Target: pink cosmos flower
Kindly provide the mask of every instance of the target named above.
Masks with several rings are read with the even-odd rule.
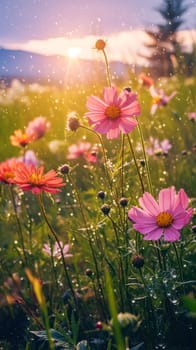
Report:
[[[196,121],[196,112],[188,112],[187,115],[189,120],[194,121]]]
[[[155,155],[167,155],[169,151],[172,147],[168,139],[164,139],[164,140],[160,142],[158,139],[155,139],[152,137],[151,136],[149,142],[150,140],[151,147],[147,148],[146,152],[151,156]]]
[[[54,246],[51,250],[51,246],[50,245],[45,243],[43,249],[42,249],[47,255],[55,257],[57,259],[61,259],[61,252],[59,246],[57,242],[55,242]],[[63,245],[63,243],[64,242],[60,241],[60,245],[63,251],[63,254],[64,258],[68,258],[73,256],[73,255],[68,253],[70,249],[70,244]]]
[[[92,163],[95,163],[97,159],[97,157],[96,148],[92,147],[92,144],[88,142],[79,142],[76,144],[72,144],[70,147],[69,145],[67,159],[72,159],[83,158]]]
[[[26,128],[26,132],[28,135],[32,135],[33,140],[36,140],[42,137],[48,129],[50,127],[50,123],[47,121],[45,117],[39,116],[40,117],[36,117],[33,121],[29,122],[29,123]]]
[[[129,92],[125,89],[118,95],[116,87],[105,87],[103,93],[103,100],[102,100],[96,96],[90,96],[87,101],[87,107],[89,112],[85,113],[90,123],[93,127],[95,131],[106,135],[108,139],[113,139],[118,137],[120,132],[127,134],[135,128],[138,124],[135,116],[138,116],[140,113],[140,106],[137,100],[136,94],[132,92]]]
[[[21,163],[15,170],[15,174],[14,181],[22,190],[27,191],[31,190],[33,194],[39,194],[43,191],[48,192],[53,194],[58,192],[60,191],[59,187],[65,186],[61,177],[58,177],[58,174],[53,170],[51,170],[45,174],[44,173],[44,166],[38,167],[34,165],[27,165],[23,163]]]
[[[139,199],[139,203],[142,208],[134,207],[129,210],[128,215],[129,219],[134,222],[133,227],[142,234],[144,235],[144,240],[159,240],[163,236],[164,241],[173,242],[180,239],[180,234],[179,230],[189,223],[191,217],[193,212],[192,208],[187,209],[188,205],[188,198],[184,190],[182,188],[177,194],[174,187],[169,187],[171,188],[162,189],[159,193],[158,203],[150,193],[146,192]]]
[[[29,150],[27,150],[22,157],[17,158],[18,160],[19,161],[24,163],[28,165],[33,165],[37,166],[39,163],[39,162],[34,152],[35,151]]]
[[[20,162],[15,158],[9,158],[11,159],[7,159],[7,160],[0,163],[0,182],[7,183],[5,184],[14,183],[15,171],[15,170]]]
[[[151,110],[151,115],[154,115],[156,111],[159,106],[166,106],[171,99],[175,96],[177,92],[176,91],[172,92],[168,97],[163,90],[158,90],[153,86],[151,86],[149,90],[151,95],[153,99]]]

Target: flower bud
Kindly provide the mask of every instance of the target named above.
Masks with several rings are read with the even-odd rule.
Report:
[[[132,91],[130,87],[125,87],[123,90],[126,92],[130,93]]]
[[[122,197],[119,202],[122,207],[123,207],[127,206],[128,202],[127,198],[123,197]]]
[[[92,277],[93,273],[91,269],[88,268],[88,270],[87,268],[85,272],[88,277]]]
[[[65,164],[61,166],[57,169],[63,174],[68,174],[70,169],[69,165]]]
[[[99,320],[96,324],[96,329],[97,329],[101,330],[103,327],[101,320],[100,322]]]
[[[103,50],[105,48],[106,44],[106,42],[102,39],[98,39],[95,44],[95,48],[98,50]]]
[[[101,207],[102,212],[106,215],[108,215],[110,211],[110,209],[111,209],[109,205],[105,204]]]
[[[180,153],[184,156],[188,155],[187,154],[187,150],[184,150]]]
[[[139,255],[135,255],[132,259],[132,263],[135,268],[139,268],[143,267],[144,263],[144,259],[143,256]]]
[[[97,197],[103,200],[105,197],[105,193],[103,191],[99,191],[97,195]]]
[[[72,115],[68,116],[67,125],[67,129],[72,131],[76,131],[80,126],[79,120],[78,119],[76,115],[70,114]]]
[[[140,160],[140,164],[143,168],[145,165],[145,160]]]

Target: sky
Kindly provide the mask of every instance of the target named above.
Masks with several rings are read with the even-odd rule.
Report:
[[[0,0],[0,47],[26,50],[46,54],[62,54],[75,57],[89,58],[90,54],[93,58],[92,46],[96,39],[101,37],[108,41],[113,55],[118,56],[118,51],[125,58],[132,46],[132,58],[135,57],[143,41],[147,40],[143,28],[156,28],[156,23],[161,23],[162,20],[160,14],[156,10],[163,2],[163,0],[54,0]],[[185,21],[181,28],[183,30],[192,29],[196,29],[196,0],[185,0],[185,4],[191,4],[191,8],[186,13],[183,17]],[[184,40],[192,40],[188,38]]]

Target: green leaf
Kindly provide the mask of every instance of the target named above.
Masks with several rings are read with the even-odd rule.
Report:
[[[114,290],[112,285],[112,281],[108,270],[105,270],[105,274],[106,284],[107,295],[109,306],[110,311],[112,318],[112,322],[114,334],[114,338],[115,337],[118,350],[124,350],[124,344],[121,331],[120,325],[118,321],[117,314],[117,310],[115,300]]]
[[[74,350],[74,348],[71,344],[66,341],[64,336],[60,333],[54,329],[50,329],[50,331],[51,337],[55,345],[56,346],[61,348],[62,349],[70,350]],[[46,331],[31,331],[34,335],[40,338],[44,341],[48,341],[48,339]]]
[[[194,297],[187,296],[185,296],[182,298],[184,303],[185,308],[189,311],[191,316],[194,317],[196,317],[196,299],[192,298]]]

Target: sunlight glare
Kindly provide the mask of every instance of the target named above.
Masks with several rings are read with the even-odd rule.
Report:
[[[78,57],[81,51],[81,48],[79,47],[70,47],[69,49],[68,47],[67,53],[69,57],[74,59]]]

